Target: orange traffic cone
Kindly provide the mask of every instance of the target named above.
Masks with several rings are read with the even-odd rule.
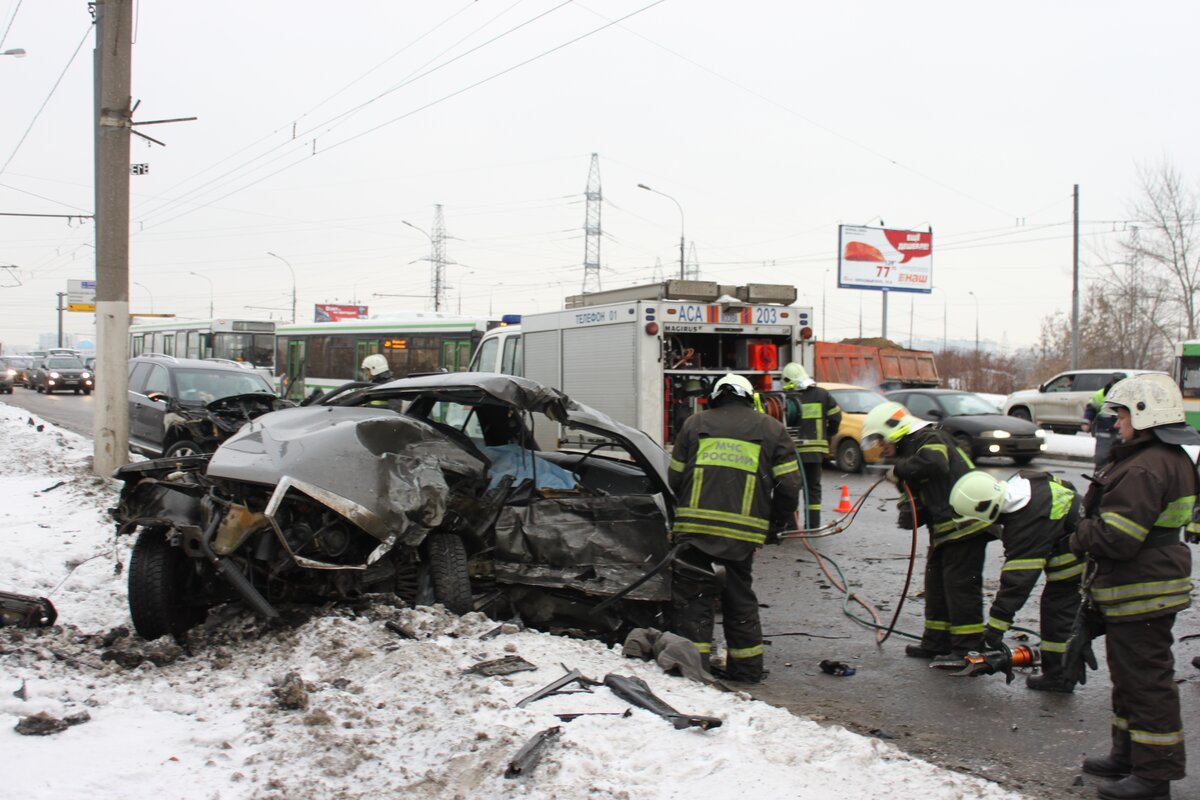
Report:
[[[843,514],[850,513],[853,509],[850,501],[850,497],[848,485],[843,484],[841,488],[841,496],[839,504],[835,509],[834,512],[838,514]]]

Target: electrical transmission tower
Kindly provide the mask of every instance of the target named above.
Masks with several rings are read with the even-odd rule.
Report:
[[[601,290],[600,267],[601,218],[601,185],[598,162],[598,154],[592,153],[586,191],[585,244],[584,269],[582,287],[582,294]]]
[[[432,254],[432,279],[431,294],[433,298],[435,311],[440,311],[445,305],[445,268],[447,263],[445,243],[446,237],[442,205],[436,203],[431,237]]]
[[[685,277],[689,280],[699,280],[700,268],[695,244],[694,241],[690,243],[686,263]]]

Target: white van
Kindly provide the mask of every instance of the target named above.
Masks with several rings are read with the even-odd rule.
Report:
[[[481,339],[468,368],[472,372],[492,372],[520,376],[524,376],[523,351],[523,343],[520,324],[521,315],[504,315],[500,325],[485,332]]]

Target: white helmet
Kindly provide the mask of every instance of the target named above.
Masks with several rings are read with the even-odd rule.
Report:
[[[866,450],[871,449],[885,442],[895,443],[912,431],[924,427],[926,423],[912,416],[902,404],[893,401],[889,401],[876,406],[865,415],[861,435],[861,447]]]
[[[1129,411],[1133,429],[1138,430],[1186,422],[1180,389],[1169,376],[1159,373],[1148,373],[1126,378],[1115,384],[1106,396],[1104,406],[1108,409],[1125,408]]]
[[[805,369],[801,364],[794,362],[790,362],[783,367],[781,374],[785,388],[793,387],[803,389],[812,384],[810,377]]]
[[[1006,485],[987,473],[972,469],[956,481],[951,491],[949,501],[958,516],[990,522],[994,522],[999,514],[1001,505],[1006,495]]]
[[[754,392],[753,387],[747,378],[739,374],[728,373],[716,382],[711,393],[711,398],[715,399],[724,392],[729,392],[748,399],[753,398]]]
[[[373,354],[365,357],[361,364],[361,369],[366,372],[369,376],[374,377],[389,370],[390,368],[386,359],[382,354]]]

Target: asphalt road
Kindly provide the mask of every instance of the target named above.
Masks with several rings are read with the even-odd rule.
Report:
[[[1109,681],[1105,664],[1071,695],[1034,692],[1024,687],[1024,674],[1007,686],[1003,676],[957,677],[928,668],[928,662],[905,657],[904,645],[915,640],[895,635],[878,647],[874,632],[843,614],[843,595],[823,574],[814,555],[798,540],[762,550],[754,571],[767,641],[766,665],[771,673],[766,682],[750,691],[757,698],[818,721],[885,738],[906,751],[949,768],[988,778],[1013,789],[1048,798],[1093,796],[1100,779],[1080,775],[1079,764],[1085,755],[1107,753],[1109,740]],[[846,532],[810,543],[842,568],[850,589],[875,605],[885,625],[891,621],[906,576],[912,535],[895,527],[897,490],[885,482],[876,489]],[[1200,638],[1177,642],[1175,649],[1185,728],[1193,743],[1200,742],[1200,673],[1189,664],[1200,651]],[[926,533],[921,531],[912,581],[896,630],[920,635],[923,620],[922,581]],[[841,484],[846,483],[855,501],[878,479],[879,472],[858,476],[826,471],[823,482],[827,508],[836,505]],[[997,589],[1002,553],[999,541],[990,544],[985,579],[986,604]],[[1079,486],[1087,463],[1037,461],[1031,466],[1062,474]],[[1175,637],[1200,634],[1200,613],[1191,608],[1177,618]],[[834,678],[817,667],[822,659],[841,660],[858,670],[854,676]],[[1175,798],[1200,798],[1200,775],[1173,784]],[[1038,587],[1015,623],[1036,631]],[[1016,468],[1002,459],[979,465],[1007,478]],[[868,619],[867,611],[851,603],[851,612]],[[1103,639],[1096,642],[1097,658],[1104,661]]]
[[[45,419],[71,431],[88,437],[92,437],[92,419],[95,406],[95,395],[81,395],[58,393],[47,395],[17,385],[11,395],[0,395],[0,402],[26,409]]]
[[[905,751],[945,767],[991,779],[1010,788],[1044,798],[1093,797],[1100,779],[1080,776],[1079,763],[1085,755],[1108,752],[1110,684],[1104,664],[1071,696],[1028,691],[1021,674],[1008,686],[1001,675],[965,679],[929,669],[926,662],[904,657],[904,644],[914,640],[895,634],[880,647],[873,631],[851,620],[843,611],[843,595],[822,572],[814,555],[798,540],[763,549],[754,570],[767,642],[768,681],[752,690],[753,696],[814,720],[886,739]],[[912,535],[895,527],[895,489],[885,482],[875,490],[847,531],[810,543],[840,566],[851,589],[874,605],[886,625],[893,616],[909,562]],[[23,408],[71,430],[90,437],[94,397],[70,395],[45,396],[20,387],[0,401]],[[1193,741],[1193,763],[1200,738],[1200,673],[1189,664],[1200,651],[1200,637],[1177,642],[1175,650],[1186,731]],[[921,590],[926,534],[921,531],[911,585],[896,630],[919,635],[923,617]],[[826,470],[823,483],[826,509],[836,506],[843,482],[856,500],[879,478],[879,470],[856,476]],[[1032,466],[1060,473],[1081,487],[1086,462],[1038,460]],[[984,585],[987,603],[997,587],[1002,550],[996,541],[990,545]],[[1200,635],[1200,612],[1190,608],[1176,621],[1176,638]],[[817,664],[824,659],[842,660],[856,669],[856,675],[839,678],[822,673]],[[1200,776],[1194,775],[1172,786],[1176,798],[1200,798]],[[1036,630],[1039,587],[1017,618],[1017,625]],[[1006,478],[1016,467],[999,459],[979,465]],[[849,610],[865,619],[868,613],[852,603]],[[1103,661],[1103,640],[1097,643],[1097,656]]]

